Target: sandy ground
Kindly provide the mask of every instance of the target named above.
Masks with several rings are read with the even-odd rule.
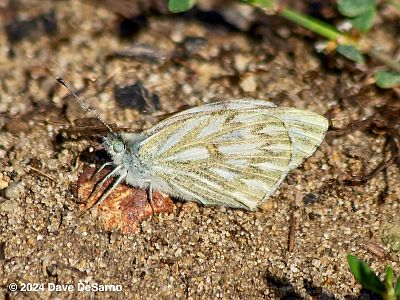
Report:
[[[219,25],[206,24],[194,16],[176,17],[149,15],[134,35],[124,39],[118,35],[119,20],[111,11],[74,1],[26,1],[15,11],[3,11],[3,25],[14,17],[27,20],[53,11],[54,15],[23,30],[28,37],[11,42],[3,30],[0,37],[0,299],[156,299],[312,299],[357,299],[361,291],[348,269],[345,255],[350,252],[369,262],[381,275],[387,265],[391,265],[399,276],[400,257],[383,241],[388,229],[399,222],[400,173],[394,165],[362,185],[352,186],[342,179],[373,170],[387,155],[383,149],[385,137],[363,130],[354,130],[341,136],[328,136],[313,156],[291,173],[266,205],[253,212],[174,201],[175,207],[172,213],[156,215],[142,223],[137,234],[123,234],[118,230],[106,231],[93,212],[80,217],[80,208],[72,191],[82,167],[81,161],[95,161],[94,154],[86,150],[100,141],[94,137],[76,139],[60,136],[59,132],[74,120],[89,117],[54,79],[62,75],[106,121],[139,131],[156,123],[162,113],[172,113],[183,108],[213,101],[245,97],[269,99],[280,106],[294,106],[324,114],[335,109],[334,126],[339,127],[372,115],[382,99],[395,98],[394,94],[377,90],[365,75],[343,59],[316,55],[312,43],[298,35],[289,23],[272,18],[268,26],[260,26],[258,36]],[[126,103],[118,95],[118,88],[139,83],[146,99],[157,104],[137,111],[138,104]],[[122,290],[117,292],[77,292],[78,284],[119,284]],[[296,219],[294,249],[287,251],[291,215]],[[47,290],[53,284],[71,284],[73,291],[59,292]],[[374,33],[378,40],[390,35],[390,25],[386,31]],[[7,289],[12,282],[18,285],[17,293]],[[383,204],[381,200],[383,191],[388,191]],[[40,291],[21,291],[23,287]],[[132,57],[120,57],[121,52]]]

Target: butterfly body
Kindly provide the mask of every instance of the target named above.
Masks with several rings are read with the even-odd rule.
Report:
[[[122,181],[136,187],[160,191],[184,200],[196,201],[206,205],[217,205],[254,210],[274,192],[290,170],[296,167],[312,154],[322,141],[328,128],[328,121],[323,117],[315,113],[297,109],[276,107],[273,103],[254,99],[243,99],[207,104],[184,111],[162,121],[153,127],[139,134],[126,133],[120,134],[113,134],[105,138],[104,146],[111,157],[115,168],[110,174],[117,177],[117,184]]]

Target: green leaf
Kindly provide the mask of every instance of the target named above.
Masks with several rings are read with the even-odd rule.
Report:
[[[190,10],[195,4],[197,0],[169,0],[168,4],[168,8],[170,12],[177,13],[184,12]]]
[[[373,25],[376,13],[376,8],[372,7],[367,10],[367,11],[351,20],[352,23],[354,28],[356,28],[359,32],[364,33],[368,32]]]
[[[360,15],[364,13],[368,10],[375,7],[375,0],[338,0],[337,2],[337,6],[340,13],[345,16],[350,17],[355,17]]]
[[[274,2],[274,0],[241,0],[244,2],[250,4],[254,6],[258,6],[264,8],[271,8],[273,6]]]
[[[353,46],[349,45],[339,45],[336,49],[336,51],[345,57],[358,63],[363,64],[364,62],[364,58],[362,54]]]
[[[395,294],[396,296],[400,296],[400,275],[397,280],[397,282],[395,286]]]
[[[400,86],[400,73],[396,72],[384,71],[378,71],[374,73],[375,77],[375,80],[378,87],[386,89],[387,88],[391,88],[395,87]]]
[[[390,267],[388,267],[387,266],[385,274],[386,272],[384,283],[387,289],[388,289],[392,288],[393,284],[394,274],[393,269]]]
[[[375,293],[380,295],[384,295],[387,291],[385,287],[381,281],[369,267],[367,264],[357,258],[356,256],[348,255],[347,258],[351,273],[352,273],[355,278],[364,288],[369,290]]]

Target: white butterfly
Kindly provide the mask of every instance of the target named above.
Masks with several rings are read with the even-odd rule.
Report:
[[[290,170],[294,169],[313,153],[322,141],[328,128],[328,119],[315,113],[294,108],[280,108],[270,102],[246,98],[232,101],[212,103],[186,110],[162,121],[155,126],[139,134],[126,133],[112,134],[104,139],[105,147],[113,161],[104,165],[112,165],[116,167],[98,184],[102,185],[111,176],[118,177],[111,187],[102,196],[99,202],[103,201],[118,184],[123,181],[135,187],[150,189],[150,198],[154,189],[180,199],[200,202],[205,205],[217,205],[254,210],[274,192]]]

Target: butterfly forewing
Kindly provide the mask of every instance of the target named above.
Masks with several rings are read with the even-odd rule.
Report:
[[[322,140],[327,128],[327,123],[324,118],[316,114],[294,109],[277,108],[270,102],[246,99],[242,100],[215,103],[191,109],[165,120],[143,134],[149,137],[141,143],[139,155],[146,158],[151,165],[150,172],[154,178],[155,187],[160,186],[164,192],[179,198],[196,200],[204,204],[220,205],[245,208],[252,210],[271,195],[288,172],[313,153]]]
[[[249,98],[242,98],[244,99],[230,101],[210,103],[205,105],[192,108],[176,114],[164,120],[153,127],[142,133],[145,135],[150,136],[158,132],[167,127],[171,124],[200,115],[207,115],[213,112],[217,112],[221,113],[224,111],[247,111],[261,109],[272,108],[277,106],[274,103],[266,101]]]

